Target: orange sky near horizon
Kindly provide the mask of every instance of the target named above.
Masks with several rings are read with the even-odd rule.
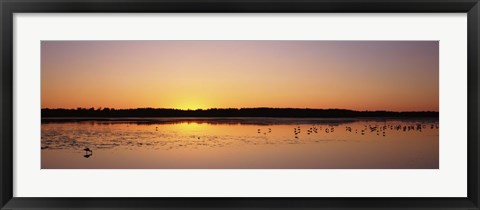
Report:
[[[110,107],[119,109],[126,108],[166,108],[189,109],[263,107],[288,108],[335,108],[357,110],[418,111],[439,111],[439,46],[437,41],[41,41],[41,94],[42,108]]]

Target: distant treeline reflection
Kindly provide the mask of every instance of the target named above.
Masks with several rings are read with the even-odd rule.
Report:
[[[185,110],[177,109],[153,108],[120,109],[106,108],[102,108],[96,109],[92,108],[62,109],[50,109],[46,108],[41,110],[42,118],[62,117],[99,117],[104,118],[127,117],[200,117],[271,117],[294,118],[346,118],[369,117],[409,118],[422,117],[438,117],[440,113],[431,111],[413,112],[372,111],[358,111],[342,109],[313,109],[291,108],[242,108],[238,109],[234,108],[219,109],[215,108],[209,109]]]

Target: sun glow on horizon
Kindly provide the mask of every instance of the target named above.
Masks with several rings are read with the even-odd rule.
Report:
[[[41,41],[41,94],[42,108],[65,108],[69,109],[106,107],[118,109],[140,108],[144,107],[189,110],[220,108],[254,108],[258,107],[330,109],[403,111],[439,111],[439,60],[438,41],[176,41]]]

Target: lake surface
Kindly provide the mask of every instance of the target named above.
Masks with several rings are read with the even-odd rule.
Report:
[[[41,132],[41,169],[439,169],[439,129],[438,118],[408,119],[327,119],[259,118],[167,118],[138,119],[129,118],[117,119],[42,119]],[[88,147],[91,151],[83,151]]]

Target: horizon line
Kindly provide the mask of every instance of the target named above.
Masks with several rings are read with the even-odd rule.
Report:
[[[439,111],[430,111],[432,110],[427,111],[423,110],[424,111],[415,111],[411,110],[407,111],[399,111],[379,110],[381,109],[373,110],[359,110],[340,108],[307,108],[279,107],[249,107],[235,108],[231,107],[227,108],[206,108],[190,109],[172,108],[148,107],[126,108],[99,107],[95,108],[96,107],[78,107],[76,108],[41,108],[41,110],[48,109],[55,109],[74,110],[83,109],[90,110],[92,109],[96,111],[105,110],[124,110],[147,109],[164,109],[168,110],[191,111],[202,111],[215,110],[215,109],[219,110],[236,109],[234,110],[249,109],[292,109],[315,110],[342,110],[346,111],[365,112],[435,112],[439,113]]]

